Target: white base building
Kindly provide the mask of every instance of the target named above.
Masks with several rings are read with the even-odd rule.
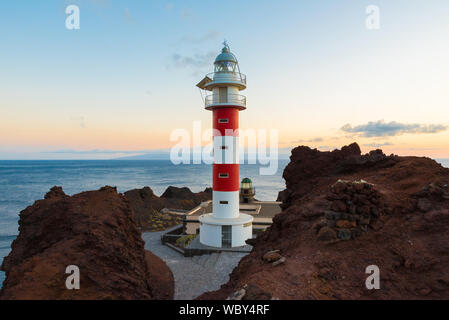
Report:
[[[213,247],[220,247],[225,248],[245,246],[246,244],[245,240],[252,238],[252,227],[253,217],[249,215],[240,213],[238,217],[229,219],[230,218],[222,219],[218,218],[213,214],[208,214],[200,216],[199,219],[201,225],[200,238],[200,242],[205,245]]]

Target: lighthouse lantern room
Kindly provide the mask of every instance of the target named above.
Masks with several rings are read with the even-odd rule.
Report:
[[[214,154],[213,173],[213,213],[200,216],[200,242],[205,245],[213,247],[222,247],[226,248],[244,246],[246,240],[252,237],[252,225],[253,217],[239,212],[239,112],[246,109],[246,97],[238,93],[246,88],[246,76],[241,73],[237,59],[225,41],[221,52],[217,57],[214,63],[214,72],[208,75],[196,86],[211,93],[205,97],[205,108],[213,112],[213,150]]]

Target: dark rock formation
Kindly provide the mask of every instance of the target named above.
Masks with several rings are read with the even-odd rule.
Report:
[[[84,192],[70,197],[64,194],[61,187],[55,187],[45,196],[45,200],[39,200],[20,213],[19,229],[20,233],[12,245],[12,252],[4,259],[1,269],[6,272],[6,279],[0,292],[0,299],[173,299],[174,281],[171,272],[162,260],[145,250],[141,234],[133,218],[132,210],[126,198],[118,193],[115,188],[105,187],[97,191]],[[77,265],[80,271],[80,290],[67,290],[65,283],[68,276],[65,272],[68,265]]]
[[[324,212],[324,216],[325,220],[321,229],[318,233],[318,238],[324,241],[335,240],[333,239],[328,239],[331,233],[328,229],[333,228],[337,238],[343,240],[348,240],[360,236],[362,233],[367,231],[369,226],[375,223],[379,217],[385,211],[383,197],[373,185],[362,180],[351,182],[340,180],[329,188],[325,198],[330,201],[330,210]]]
[[[69,197],[64,193],[64,192],[61,186],[55,186],[50,189],[50,190],[44,197],[44,199],[61,198]]]
[[[209,200],[212,195],[212,189],[210,188],[206,188],[203,192],[199,193],[193,193],[189,188],[185,187],[181,188],[170,186],[166,189],[166,190],[161,196],[161,198],[174,199],[180,199],[187,200],[191,199],[196,200],[198,199]]]
[[[161,196],[161,198],[171,199],[178,200],[193,200],[196,206],[202,201],[211,200],[212,196],[212,188],[206,188],[203,192],[193,193],[189,188],[185,187],[181,188],[169,186],[166,190]]]
[[[181,217],[178,215],[173,215],[161,212],[164,208],[188,210],[192,209],[197,206],[203,201],[212,200],[212,191],[209,187],[202,192],[194,193],[188,188],[180,188],[169,186],[161,197],[156,196],[149,186],[141,189],[135,189],[125,192],[124,195],[129,201],[134,213],[134,218],[142,230],[147,231],[159,231],[181,223]]]
[[[226,299],[230,294],[251,285],[269,294],[275,299],[449,299],[449,170],[429,158],[386,156],[379,149],[362,156],[357,143],[331,152],[322,152],[305,147],[299,147],[292,150],[291,161],[284,171],[287,189],[281,193],[283,204],[283,212],[276,216],[272,226],[253,241],[253,251],[241,261],[231,275],[230,281],[217,291],[204,294],[199,299]],[[380,270],[380,290],[368,290],[364,284],[367,278],[366,267],[376,265]],[[286,259],[285,263],[275,267],[263,261],[262,256],[269,250],[279,250]]]

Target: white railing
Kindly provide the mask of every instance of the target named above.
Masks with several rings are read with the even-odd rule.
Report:
[[[213,94],[205,97],[205,106],[206,108],[211,106],[218,105],[229,105],[246,106],[246,97],[242,95],[234,94],[228,94],[223,97],[221,97],[218,95],[213,95]]]
[[[212,82],[217,82],[217,83],[229,81],[238,82],[242,83],[246,85],[246,75],[238,72],[231,72],[223,71],[221,72],[215,72],[207,74],[208,78],[212,79]]]

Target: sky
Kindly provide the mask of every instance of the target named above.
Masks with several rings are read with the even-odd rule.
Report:
[[[248,76],[248,88],[241,93],[247,96],[247,110],[241,112],[240,129],[278,130],[279,146],[283,151],[302,144],[322,150],[333,150],[356,140],[364,152],[380,147],[388,154],[429,156],[435,158],[449,158],[449,0],[317,0],[177,1],[61,0],[31,1],[0,1],[0,159],[60,159],[109,158],[170,149],[175,144],[169,137],[175,129],[184,129],[192,133],[194,121],[200,121],[204,130],[211,127],[211,113],[204,109],[201,93],[195,85],[208,73],[213,71],[213,62],[225,38],[239,61],[241,71]],[[75,4],[80,8],[80,29],[66,29],[66,7]],[[367,8],[370,4],[379,7],[379,29],[366,28]]]

